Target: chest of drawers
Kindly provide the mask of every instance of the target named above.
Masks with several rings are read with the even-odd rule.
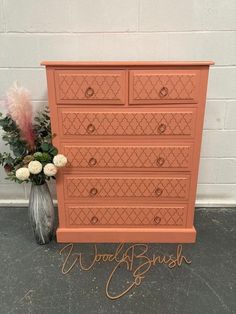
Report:
[[[68,159],[68,166],[60,171],[56,180],[59,215],[59,226],[57,230],[57,242],[195,242],[196,233],[193,223],[201,141],[209,67],[213,62],[55,62],[46,61],[41,64],[46,65],[49,104],[51,115],[52,132],[56,134],[52,142]]]

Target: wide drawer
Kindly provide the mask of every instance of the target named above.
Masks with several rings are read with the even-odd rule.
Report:
[[[100,200],[112,200],[114,201],[135,200],[139,199],[139,201],[152,200],[157,200],[168,201],[172,200],[179,201],[188,199],[190,176],[188,175],[178,175],[138,176],[118,174],[120,175],[99,176],[75,175],[64,175],[64,186],[66,201],[71,202],[76,199],[83,201],[96,202]]]
[[[125,95],[126,91],[125,84],[125,71],[109,70],[91,70],[87,71],[79,70],[59,70],[55,72],[56,98],[58,104],[70,103],[77,104],[124,104],[125,100]]]
[[[195,132],[196,108],[186,109],[175,109],[173,108],[161,109],[153,111],[135,111],[137,112],[127,111],[80,111],[73,108],[69,109],[64,109],[59,110],[59,125],[61,136],[82,136],[86,137],[111,136],[153,136],[157,137],[174,136],[178,136],[193,137]]]
[[[170,103],[197,103],[199,94],[200,71],[196,70],[169,70],[138,70],[130,71],[130,78],[129,101],[130,104],[147,104]]]
[[[182,145],[178,144],[174,145],[153,146],[149,145],[137,145],[135,146],[127,144],[122,146],[116,145],[98,145],[92,144],[88,146],[71,144],[68,143],[63,145],[63,153],[67,156],[68,160],[67,168],[92,169],[106,169],[110,168],[115,169],[133,169],[140,170],[149,168],[152,170],[157,169],[158,171],[171,169],[172,171],[185,170],[189,170],[191,166],[193,146],[192,144]]]
[[[118,226],[116,227],[128,226],[132,227],[145,226],[158,227],[156,228],[165,227],[181,227],[185,226],[187,210],[187,205],[173,206],[147,206],[143,207],[137,206],[90,206],[66,205],[67,226],[72,227],[86,227],[88,226],[93,227]]]

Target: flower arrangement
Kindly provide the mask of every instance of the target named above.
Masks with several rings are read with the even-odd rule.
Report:
[[[40,112],[33,119],[32,108],[29,91],[23,87],[19,87],[16,83],[8,90],[6,105],[7,112],[5,116],[0,112],[0,125],[4,132],[2,138],[9,147],[13,154],[6,152],[0,153],[0,163],[4,168],[7,174],[7,179],[20,183],[25,182],[31,182],[36,185],[44,184],[47,180],[54,179],[57,172],[58,168],[65,166],[67,162],[67,158],[63,154],[58,154],[58,150],[52,143],[51,125],[50,123],[49,112],[47,108]]]

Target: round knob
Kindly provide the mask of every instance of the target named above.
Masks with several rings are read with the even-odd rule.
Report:
[[[163,123],[161,123],[158,127],[159,134],[160,132],[161,134],[165,132],[166,128],[166,125]]]
[[[93,188],[91,189],[89,194],[91,195],[89,196],[95,196],[98,192],[99,191],[95,188]]]
[[[95,131],[95,126],[93,124],[89,124],[87,127],[87,132],[91,134],[92,133]]]
[[[89,161],[89,165],[92,167],[96,165],[97,164],[97,160],[95,158],[91,158]]]
[[[157,188],[155,191],[155,195],[158,197],[160,197],[163,191],[161,190],[163,189]]]
[[[164,87],[160,89],[159,94],[159,95],[161,98],[167,96],[168,94],[168,88],[166,87]]]
[[[166,160],[162,157],[158,157],[156,161],[157,166],[159,167],[163,166],[163,165],[165,161]]]
[[[157,216],[155,216],[154,219],[155,224],[159,224],[161,221],[161,217]]]
[[[91,221],[92,224],[96,224],[98,222],[98,218],[95,216],[93,216],[90,221]]]
[[[89,98],[93,96],[94,95],[94,91],[93,88],[89,87],[88,87],[85,92],[85,96]]]

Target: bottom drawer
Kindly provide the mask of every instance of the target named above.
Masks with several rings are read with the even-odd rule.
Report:
[[[135,227],[136,226],[176,227],[185,227],[187,210],[187,205],[173,206],[150,206],[146,207],[126,206],[87,206],[69,205],[66,207],[67,215],[67,223],[69,227],[77,227],[75,226],[84,227],[93,226],[95,227],[114,226],[118,227],[127,226]]]

